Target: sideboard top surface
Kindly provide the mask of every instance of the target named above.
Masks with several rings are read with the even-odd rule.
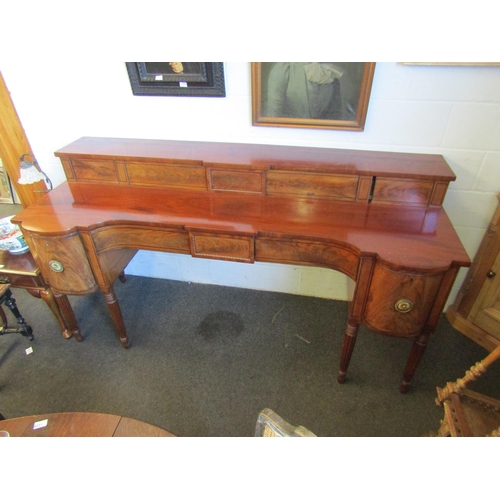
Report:
[[[301,168],[316,171],[331,171],[342,174],[376,175],[390,177],[437,180],[450,182],[455,180],[455,175],[443,157],[436,154],[402,153],[288,146],[207,142],[157,140],[94,137],[83,137],[55,152],[56,157],[111,158],[119,157],[129,160],[153,159],[162,162],[167,162],[172,159],[198,165],[223,164],[238,166],[267,167],[273,169]]]
[[[27,208],[15,217],[14,222],[33,233],[57,234],[68,233],[76,228],[86,231],[107,226],[133,225],[169,228],[173,230],[194,230],[294,240],[304,239],[329,242],[350,249],[355,253],[377,255],[388,263],[404,268],[429,269],[444,269],[452,265],[468,266],[471,262],[443,208],[401,206],[358,204],[312,198],[242,196],[238,194],[131,186],[106,185],[65,182],[43,197],[38,203]]]

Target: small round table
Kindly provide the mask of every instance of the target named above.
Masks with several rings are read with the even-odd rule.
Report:
[[[64,412],[15,418],[0,421],[0,431],[7,431],[11,437],[176,437],[165,430],[153,425],[131,418],[108,414],[88,412]]]

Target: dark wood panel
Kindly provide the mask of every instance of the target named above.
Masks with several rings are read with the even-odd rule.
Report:
[[[123,248],[132,248],[148,250],[170,251],[178,253],[190,253],[190,249],[189,238],[187,232],[181,232],[167,229],[130,226],[109,226],[92,231],[92,237],[95,243],[97,251],[100,252]]]
[[[217,191],[248,193],[254,193],[263,194],[264,179],[262,172],[236,170],[208,169],[209,185],[210,189]]]
[[[131,185],[178,187],[201,189],[206,189],[205,169],[203,167],[170,165],[131,162],[127,162],[126,166],[128,178]]]
[[[111,160],[83,160],[73,159],[72,162],[73,169],[76,179],[86,181],[113,182],[117,183],[119,180],[115,162]]]
[[[344,273],[353,279],[356,279],[359,257],[353,250],[340,247],[333,244],[325,244],[307,241],[287,241],[275,239],[257,238],[255,245],[255,256],[257,261],[277,262],[293,264],[310,265],[334,269]]]
[[[60,237],[46,237],[32,234],[30,247],[38,260],[39,260],[43,275],[52,287],[59,292],[65,294],[75,294],[86,293],[97,288],[97,284],[87,259],[79,234],[72,234]],[[53,261],[58,263],[63,267],[60,272],[54,271],[50,263]]]
[[[217,235],[208,233],[190,233],[191,249],[193,257],[198,257],[225,260],[245,262],[251,263],[254,262],[254,243],[253,238],[242,236]]]
[[[434,183],[425,181],[401,180],[377,178],[375,184],[372,203],[394,203],[420,205],[428,205],[434,188]]]
[[[375,266],[371,282],[369,297],[366,304],[365,315],[365,322],[373,330],[394,336],[409,337],[417,335],[422,331],[443,279],[443,274],[420,275],[393,271],[379,264]],[[405,304],[400,305],[400,311],[397,307],[398,301],[410,301],[412,305],[410,310],[406,311]]]
[[[267,174],[267,193],[271,195],[277,194],[298,196],[305,197],[319,197],[332,199],[353,201],[356,197],[359,178],[356,176],[342,176],[302,173],[287,172],[281,171],[269,171]]]

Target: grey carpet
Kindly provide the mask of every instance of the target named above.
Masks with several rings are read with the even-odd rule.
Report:
[[[457,378],[472,364],[486,355],[484,350],[451,328],[444,317],[431,342],[408,395],[399,395],[398,386],[410,346],[410,341],[380,336],[361,329],[346,383],[340,386],[335,380],[347,308],[346,303],[308,297],[130,276],[125,283],[116,286],[132,345],[128,351],[121,346],[100,293],[70,298],[85,339],[82,343],[62,338],[57,322],[44,303],[21,290],[14,290],[21,313],[34,328],[35,339],[32,343],[19,335],[0,336],[0,411],[7,418],[33,414],[67,411],[90,411],[120,414],[155,424],[181,436],[248,436],[252,434],[258,412],[265,407],[272,408],[291,423],[304,425],[320,436],[418,436],[437,428],[443,411],[434,405],[435,388]],[[495,396],[497,372],[493,368],[481,382]],[[34,352],[26,356],[24,349],[32,345]]]
[[[44,302],[19,289],[13,289],[20,311],[34,330],[35,339],[32,343],[19,335],[0,336],[0,412],[7,418],[36,414],[69,411],[89,411],[124,415],[157,425],[179,436],[252,436],[259,410],[269,407],[291,423],[304,425],[319,436],[420,436],[438,428],[443,412],[435,404],[435,388],[459,377],[474,363],[485,357],[486,351],[452,328],[443,315],[436,333],[432,338],[408,394],[402,396],[397,390],[412,341],[379,336],[361,327],[346,384],[338,385],[336,378],[348,303],[317,298],[132,276],[124,283],[117,282],[116,287],[131,342],[128,351],[120,345],[101,293],[69,297],[85,339],[82,343],[62,338],[59,325]],[[498,377],[500,366],[495,366],[473,388],[498,398]],[[33,354],[24,354],[28,346],[33,346]]]

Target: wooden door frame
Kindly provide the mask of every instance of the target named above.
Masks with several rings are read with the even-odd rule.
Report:
[[[18,183],[20,172],[20,157],[24,154],[32,154],[32,150],[3,77],[0,70],[0,157],[2,160],[6,171],[9,176],[11,183],[21,203],[25,208],[33,203],[43,195],[34,191],[47,189],[44,181],[40,181],[34,184],[28,185],[22,185]]]

